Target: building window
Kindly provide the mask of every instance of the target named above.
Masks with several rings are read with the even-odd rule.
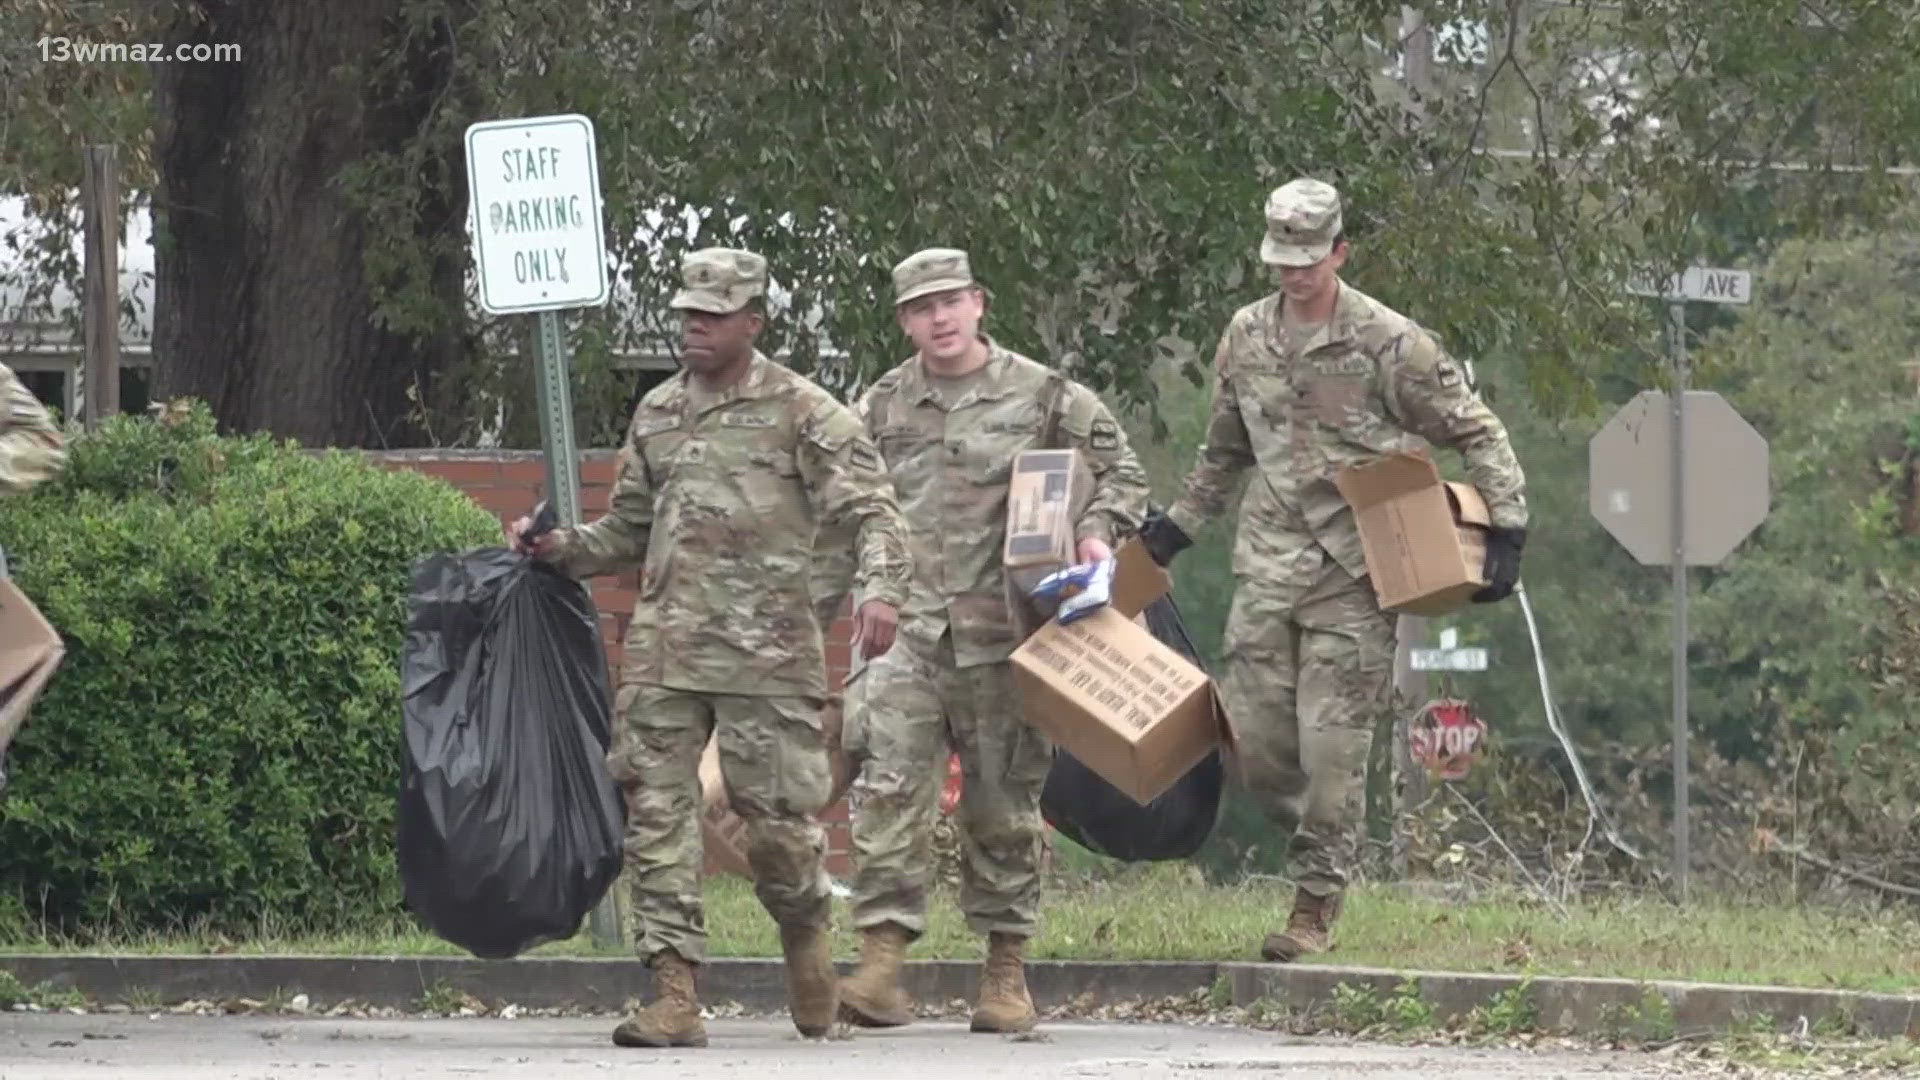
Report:
[[[68,371],[61,369],[27,369],[14,372],[22,383],[41,403],[54,412],[56,419],[65,420],[71,415],[71,397],[72,381]]]

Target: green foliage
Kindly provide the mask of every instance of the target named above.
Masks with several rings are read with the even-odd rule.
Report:
[[[1334,987],[1330,1008],[1333,1018],[1345,1029],[1356,1031],[1379,1028],[1397,1032],[1427,1031],[1436,1026],[1437,1011],[1434,1005],[1425,999],[1416,980],[1408,976],[1389,994],[1383,995],[1370,987],[1341,983]]]
[[[415,472],[383,469],[350,454],[313,455],[268,440],[219,438],[204,407],[153,418],[119,418],[73,443],[71,471],[8,507],[0,532],[15,578],[66,639],[66,659],[13,744],[6,795],[0,803],[0,894],[55,929],[176,926],[196,920],[239,926],[268,913],[318,925],[343,924],[390,910],[398,897],[390,836],[398,780],[399,672],[408,566],[419,555],[485,543],[497,537],[497,522],[452,487]]]
[[[1485,1005],[1476,1007],[1464,1019],[1468,1030],[1495,1036],[1513,1036],[1535,1031],[1539,1025],[1538,1008],[1531,993],[1532,976],[1528,975],[1518,984],[1493,996]]]
[[[1627,270],[1699,257],[1754,260],[1778,237],[1829,235],[1852,220],[1874,220],[1906,182],[1878,171],[1908,152],[1920,105],[1907,70],[1920,30],[1893,0],[1860,0],[1814,14],[1792,0],[1524,5],[1466,0],[1415,4],[1445,44],[1417,103],[1397,79],[1408,60],[1397,3],[1351,0],[1313,5],[1310,17],[1274,0],[1102,0],[1098,3],[706,0],[669,4],[480,0],[393,0],[380,48],[342,65],[329,89],[361,114],[410,117],[331,178],[369,224],[362,258],[369,318],[400,332],[462,332],[466,315],[434,286],[436,270],[464,258],[460,132],[471,120],[577,110],[597,123],[609,247],[621,264],[612,307],[572,317],[578,427],[589,444],[612,439],[636,380],[610,366],[615,353],[661,345],[680,254],[700,244],[744,244],[766,253],[789,300],[765,343],[843,391],[899,358],[887,270],[904,254],[932,243],[967,246],[994,295],[994,333],[1134,402],[1150,403],[1149,364],[1203,360],[1228,312],[1266,288],[1256,252],[1264,193],[1293,174],[1323,175],[1347,191],[1358,284],[1435,327],[1463,356],[1499,356],[1557,412],[1623,364],[1644,371],[1650,312],[1616,287]],[[74,280],[72,198],[81,141],[107,138],[122,146],[129,191],[149,188],[150,95],[137,65],[42,64],[32,57],[15,74],[0,192],[32,192],[37,225],[24,231],[31,297]],[[522,320],[489,320],[467,337],[478,359],[421,409],[457,402],[465,415],[432,417],[433,438],[465,440],[505,407],[509,441],[534,439],[526,363],[510,355]],[[0,31],[19,43],[57,32],[100,42],[217,34],[223,14],[197,2],[145,6],[50,0],[0,12]],[[405,103],[423,62],[454,56],[453,78],[414,116]],[[1773,170],[1781,157],[1865,170]],[[260,152],[299,154],[266,131]]]
[[[1598,1024],[1599,1030],[1619,1039],[1655,1042],[1672,1039],[1676,1033],[1676,1018],[1671,1001],[1656,986],[1643,986],[1637,1001],[1608,1005],[1602,1009]]]

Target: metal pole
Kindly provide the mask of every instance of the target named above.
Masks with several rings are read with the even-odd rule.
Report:
[[[546,489],[561,527],[577,525],[581,520],[577,449],[574,443],[568,366],[558,313],[553,311],[538,312],[535,345],[537,366],[536,383],[546,469]]]
[[[536,357],[536,385],[546,473],[546,492],[561,527],[578,526],[582,517],[580,499],[577,450],[574,442],[568,361],[558,312],[552,311],[538,312],[534,345]],[[623,945],[622,921],[618,907],[621,878],[592,911],[589,921],[589,932],[595,944],[603,947]]]
[[[1684,300],[1670,302],[1674,367],[1670,456],[1673,618],[1672,623],[1672,721],[1674,788],[1673,828],[1674,836],[1674,871],[1680,904],[1688,901],[1690,859],[1688,668],[1688,571],[1685,546],[1684,489],[1686,432],[1684,403],[1687,390],[1686,326]]]
[[[1427,644],[1427,621],[1424,617],[1403,615],[1398,619],[1394,680],[1396,689],[1393,762],[1399,782],[1396,786],[1396,827],[1393,833],[1393,871],[1397,877],[1405,877],[1408,837],[1399,817],[1424,804],[1431,793],[1428,776],[1423,765],[1412,758],[1410,750],[1410,726],[1414,712],[1427,700],[1427,674],[1412,667],[1412,651]]]

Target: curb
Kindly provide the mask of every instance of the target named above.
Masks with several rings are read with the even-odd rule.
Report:
[[[1674,1036],[1769,1027],[1781,1031],[1824,1025],[1859,1036],[1920,1038],[1920,996],[1819,989],[1630,979],[1433,972],[1306,964],[1036,960],[1027,964],[1030,991],[1038,1009],[1082,1009],[1211,993],[1214,1005],[1246,1007],[1267,1001],[1303,1014],[1335,1005],[1339,987],[1371,990],[1377,999],[1395,995],[1410,980],[1438,1020],[1454,1019],[1505,1000],[1526,1002],[1538,1026],[1559,1031]],[[0,967],[26,985],[78,991],[94,1002],[119,1002],[136,993],[168,1003],[307,994],[316,1010],[351,1001],[374,1007],[409,1009],[436,986],[463,992],[489,1005],[610,1012],[649,996],[652,976],[637,959],[536,958],[496,961],[454,957],[130,956],[87,954],[0,954]],[[700,973],[701,996],[761,1012],[785,1009],[785,970],[778,959],[715,959]],[[908,961],[902,981],[923,1006],[973,998],[979,982],[978,961]]]
[[[375,1007],[410,1009],[436,985],[460,991],[490,1005],[513,1003],[525,1008],[612,1011],[651,997],[652,974],[638,959],[534,958],[494,961],[455,957],[143,956],[80,954],[0,954],[0,966],[25,985],[79,991],[92,1001],[124,1001],[133,991],[168,1002],[191,1000],[218,1001],[306,993],[315,1009],[325,1009],[348,1000]],[[1038,960],[1026,963],[1030,993],[1039,1009],[1068,1005],[1087,1007],[1184,995],[1213,986],[1220,966],[1210,962],[1087,962]],[[781,1011],[787,1003],[784,967],[779,959],[714,959],[699,973],[699,993],[709,1002],[734,1002],[751,1011]],[[903,965],[902,982],[923,1006],[975,997],[980,973],[978,961],[914,961]],[[848,974],[854,965],[843,962],[836,967]]]
[[[1826,1025],[1840,1032],[1880,1038],[1920,1038],[1920,996],[1788,987],[1594,977],[1533,976],[1416,971],[1353,967],[1225,963],[1217,966],[1230,985],[1233,1004],[1243,1006],[1265,999],[1302,1012],[1332,1005],[1339,986],[1371,989],[1377,997],[1391,996],[1410,980],[1441,1021],[1494,1005],[1502,995],[1525,1002],[1543,1029],[1597,1034],[1630,1033],[1657,1039],[1728,1031],[1768,1029],[1781,1032]]]

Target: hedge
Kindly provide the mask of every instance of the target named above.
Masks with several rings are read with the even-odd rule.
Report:
[[[312,928],[342,927],[399,912],[393,841],[400,719],[398,668],[410,562],[425,553],[499,542],[498,520],[443,481],[406,470],[388,470],[350,452],[313,453],[263,437],[220,437],[207,410],[197,404],[149,417],[120,417],[73,442],[68,472],[35,492],[0,503],[0,535],[15,578],[67,641],[66,660],[12,744],[0,806],[0,926],[25,919],[62,931],[245,928],[266,917]]]

